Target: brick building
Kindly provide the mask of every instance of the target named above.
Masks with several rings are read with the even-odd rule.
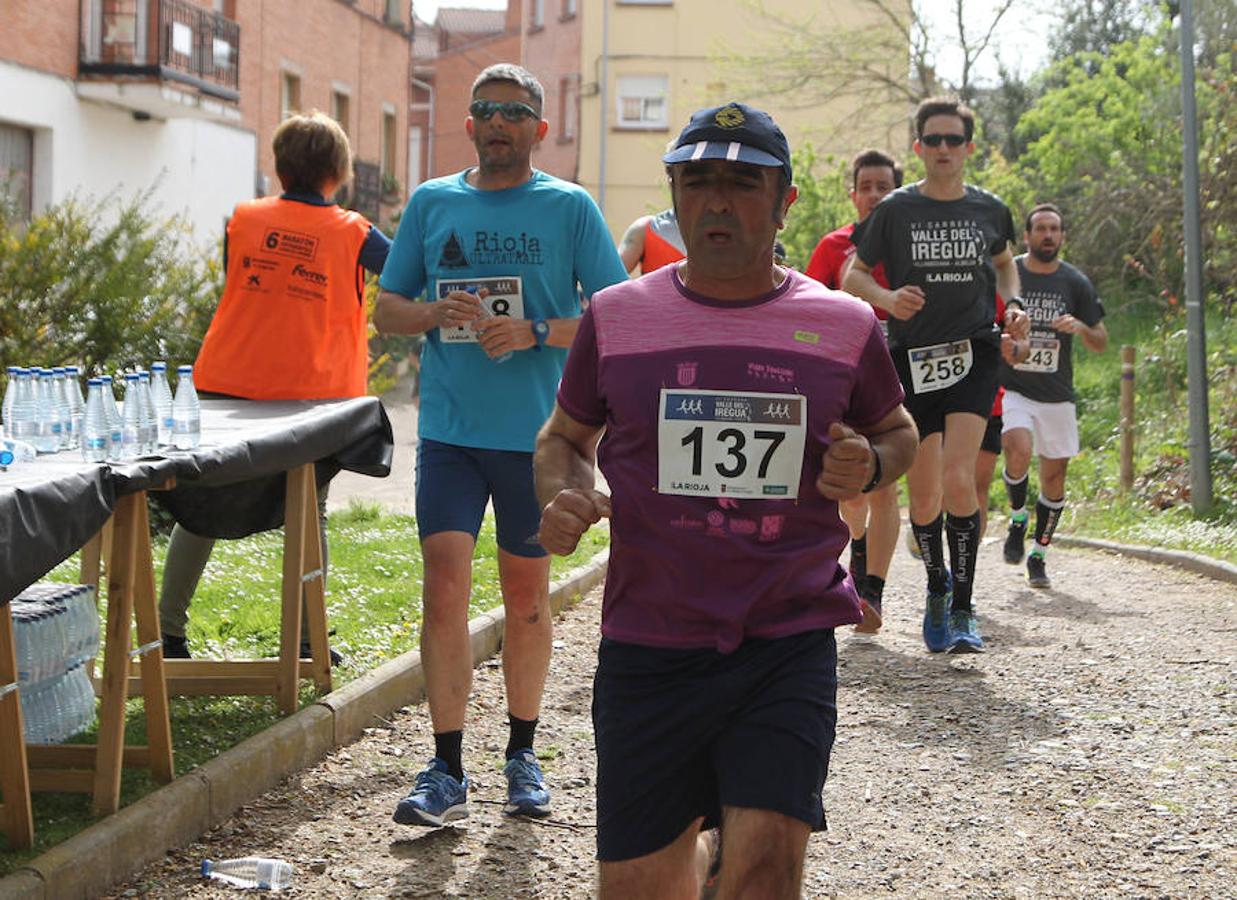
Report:
[[[566,180],[575,180],[579,158],[578,142],[581,23],[577,0],[509,0],[505,11],[441,7],[434,22],[414,21],[414,99],[412,125],[413,147],[420,136],[421,180],[458,171],[476,163],[476,153],[463,128],[473,80],[484,67],[497,62],[519,62],[535,74],[545,89],[543,116],[551,123],[548,134],[533,156],[534,166]]]
[[[387,216],[402,204],[408,179],[409,70],[411,35],[407,0],[301,0],[297,4],[224,0],[43,0],[39,4],[0,0],[0,189],[20,213],[31,214],[71,194],[128,196],[153,187],[153,199],[166,211],[184,212],[201,239],[214,240],[235,203],[279,188],[270,147],[272,133],[286,114],[317,108],[338,118],[351,138],[360,176],[349,198],[372,216]]]

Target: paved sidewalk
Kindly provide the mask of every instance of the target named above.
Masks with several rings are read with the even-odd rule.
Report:
[[[328,513],[346,509],[352,501],[379,504],[389,511],[409,515],[413,513],[414,468],[417,427],[417,408],[411,398],[413,377],[410,372],[400,379],[394,387],[381,396],[381,400],[391,422],[395,440],[394,455],[391,474],[386,478],[375,478],[345,471],[339,473],[332,481],[327,504]]]

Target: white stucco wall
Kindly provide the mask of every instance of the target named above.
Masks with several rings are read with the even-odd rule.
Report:
[[[113,192],[126,199],[154,185],[152,200],[162,214],[183,213],[193,227],[196,240],[207,242],[217,240],[227,217],[238,202],[253,198],[256,163],[256,140],[253,132],[229,125],[187,118],[137,121],[130,110],[77,96],[74,82],[0,61],[0,120],[34,130],[32,205],[35,213],[72,194],[97,197]]]

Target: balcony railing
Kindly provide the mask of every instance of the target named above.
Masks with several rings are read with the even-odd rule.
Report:
[[[92,76],[134,76],[177,81],[193,86],[208,95],[230,101],[239,101],[239,51],[240,28],[236,22],[183,0],[82,0],[82,13],[80,74]]]

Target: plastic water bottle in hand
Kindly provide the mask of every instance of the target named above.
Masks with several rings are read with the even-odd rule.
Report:
[[[482,319],[491,319],[495,317],[485,300],[481,298],[480,303]],[[504,363],[510,360],[513,355],[513,351],[508,351],[496,357],[490,357],[494,363]],[[475,295],[477,294],[477,288],[471,286],[466,292]]]
[[[193,366],[178,366],[178,382],[173,405],[173,436],[174,444],[177,449],[195,449],[200,445],[201,437],[200,412],[200,403],[192,378]]]
[[[290,864],[281,860],[258,857],[246,857],[219,861],[203,860],[201,867],[202,877],[212,878],[239,887],[278,891],[291,885],[293,870]]]

